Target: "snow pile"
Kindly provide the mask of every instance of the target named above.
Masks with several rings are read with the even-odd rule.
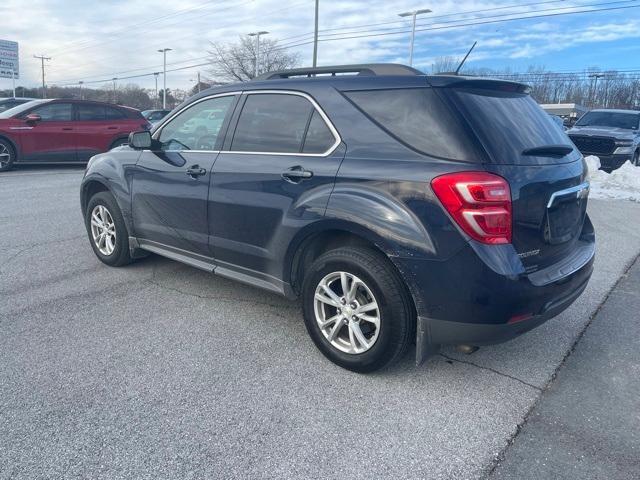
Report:
[[[590,197],[604,199],[618,199],[635,201],[640,203],[640,167],[636,167],[629,161],[624,164],[618,169],[609,174],[599,169],[600,167],[600,159],[596,156],[586,156],[585,160],[588,166],[591,188]]]

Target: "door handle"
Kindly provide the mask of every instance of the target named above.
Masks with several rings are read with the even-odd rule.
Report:
[[[116,130],[119,128],[116,126],[110,126],[108,127],[107,128],[107,129],[112,130]]]
[[[193,178],[206,174],[206,169],[202,168],[198,165],[193,165],[187,169],[186,173]]]
[[[313,172],[305,169],[301,166],[295,166],[290,168],[286,171],[282,173],[282,178],[286,181],[293,183],[299,183],[302,181],[307,180],[313,177]]]
[[[71,131],[74,129],[71,127],[63,127],[62,130],[65,131]]]

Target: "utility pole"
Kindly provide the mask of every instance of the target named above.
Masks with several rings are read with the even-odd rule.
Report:
[[[197,90],[199,94],[201,91],[201,84],[200,73],[198,70],[197,75]]]
[[[118,79],[119,78],[115,77],[113,79],[112,77],[113,85],[113,103],[116,104],[117,104],[117,99],[116,86],[116,82]]]
[[[413,56],[414,44],[415,36],[416,22],[417,15],[422,14],[429,13],[433,12],[429,9],[421,9],[419,10],[404,12],[399,14],[400,17],[412,17],[412,29],[410,45],[409,66],[412,66],[413,62]]]
[[[159,72],[154,72],[155,84],[155,95],[154,104],[156,109],[158,109],[158,100],[159,102],[158,93],[158,80]]]
[[[602,73],[593,73],[589,75],[588,76],[588,77],[593,79],[592,82],[594,85],[590,101],[592,108],[595,104],[595,98],[597,95],[597,82],[599,78],[602,78],[606,75]]]
[[[166,54],[167,52],[173,50],[170,48],[166,48],[158,50],[158,52],[163,53],[163,109],[166,109]]]
[[[84,81],[79,81],[80,93],[80,99],[83,100],[84,100],[83,92],[82,88],[83,88]]]
[[[247,34],[252,37],[255,36],[256,38],[256,49],[254,61],[254,78],[258,76],[259,66],[259,57],[260,39],[260,35],[265,35],[271,33],[267,31],[260,31],[258,32],[254,32]]]
[[[42,80],[43,98],[46,98],[46,94],[45,75],[45,68],[44,64],[45,60],[50,62],[51,58],[52,57],[47,57],[43,55],[38,56],[34,54],[34,58],[39,59],[41,60]]]
[[[16,98],[16,93],[15,80],[16,74],[15,76],[15,71],[16,70],[12,69],[12,82],[13,98]]]
[[[312,66],[315,68],[317,65],[318,42],[318,36],[319,14],[319,0],[315,0],[315,17],[314,38],[313,59]]]

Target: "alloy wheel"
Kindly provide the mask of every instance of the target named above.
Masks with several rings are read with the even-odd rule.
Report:
[[[372,348],[379,336],[381,319],[379,306],[370,288],[359,277],[347,272],[334,272],[325,276],[316,287],[314,301],[315,318],[322,334],[336,349],[349,354],[361,354]]]
[[[8,146],[2,143],[0,143],[0,167],[4,167],[8,165],[10,163],[11,159],[11,151],[10,151]]]
[[[101,253],[106,256],[110,256],[115,249],[116,243],[116,233],[115,224],[112,216],[108,209],[102,205],[96,205],[93,210],[91,216],[91,231],[94,244]]]

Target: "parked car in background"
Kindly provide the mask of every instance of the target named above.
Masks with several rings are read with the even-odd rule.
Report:
[[[640,111],[626,110],[599,109],[590,111],[580,118],[573,127],[567,133],[583,155],[594,155],[600,157],[601,169],[610,172],[622,166],[625,162],[630,161],[636,166],[640,166]]]
[[[130,132],[152,127],[136,109],[103,103],[78,100],[33,100],[0,113],[0,171],[11,169],[16,163],[86,163],[90,157],[126,143]]]
[[[90,243],[99,261],[119,267],[151,252],[295,299],[301,298],[305,326],[314,343],[327,358],[346,369],[367,373],[399,359],[415,340],[417,362],[442,344],[482,345],[504,341],[533,329],[568,308],[584,290],[591,275],[595,251],[595,233],[586,211],[589,188],[585,160],[565,134],[529,95],[527,86],[505,81],[442,75],[430,76],[402,65],[376,64],[289,70],[267,74],[251,82],[209,89],[191,98],[150,132],[133,132],[128,146],[91,158],[81,185],[81,206]]]
[[[146,110],[141,112],[144,118],[147,119],[150,123],[154,125],[164,118],[167,114],[171,112],[171,110],[160,110],[157,109],[153,110]]]
[[[20,105],[30,101],[37,100],[33,98],[17,97],[12,97],[10,98],[0,98],[0,113],[5,111],[18,105]]]

